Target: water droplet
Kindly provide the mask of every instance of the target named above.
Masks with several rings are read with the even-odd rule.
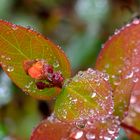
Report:
[[[76,139],[76,140],[81,138],[83,135],[83,131],[79,130],[75,130],[70,134],[70,138]]]
[[[54,69],[55,68],[59,67],[59,62],[57,61],[56,60],[53,64]]]
[[[126,24],[126,27],[128,27],[132,24],[127,23],[129,24]]]
[[[108,136],[104,136],[104,140],[110,140],[112,139]]]
[[[120,30],[116,29],[114,34],[116,35],[120,33]]]
[[[26,86],[25,84],[25,88],[27,89],[31,88],[30,87],[33,83],[33,81],[30,81]]]
[[[109,75],[107,74],[105,74],[104,79],[106,81],[110,80],[109,79]]]
[[[91,94],[91,98],[94,98],[96,96],[96,92],[94,92]]]
[[[118,73],[122,73],[122,70],[118,70]]]
[[[112,135],[113,134],[116,132],[113,130],[108,129],[108,133]]]
[[[134,77],[133,80],[134,83],[136,83],[140,80],[139,79],[138,77]]]
[[[140,70],[138,67],[134,67],[132,68],[134,72],[139,72]]]
[[[4,58],[9,61],[12,59],[9,57]]]
[[[136,56],[138,54],[138,50],[136,49],[133,50],[133,51]]]
[[[31,26],[27,26],[28,31],[30,32],[34,30]]]
[[[87,140],[94,140],[96,138],[95,134],[94,134],[90,132],[89,131],[86,135]]]
[[[12,66],[8,66],[7,69],[8,72],[10,72],[14,71],[14,67]]]
[[[80,129],[85,127],[86,123],[86,122],[82,120],[78,120],[77,122],[76,120],[76,124],[77,128],[81,128]]]
[[[114,81],[113,84],[116,85],[120,85],[120,81]]]
[[[111,66],[108,64],[106,64],[105,67],[107,69]]]
[[[13,30],[17,30],[18,28],[16,24],[13,24],[12,27]]]
[[[138,19],[134,19],[132,23],[135,24],[139,24],[140,22],[140,20]]]
[[[130,101],[131,105],[132,104],[136,103],[136,97],[132,95]]]
[[[125,80],[126,79],[132,78],[134,73],[132,72],[134,71],[132,71],[128,72],[129,73],[125,76]]]

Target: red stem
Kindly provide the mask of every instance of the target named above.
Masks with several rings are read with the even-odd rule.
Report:
[[[132,126],[130,126],[124,123],[121,123],[121,127],[123,127],[123,128],[133,132],[139,135],[140,135],[140,130]]]

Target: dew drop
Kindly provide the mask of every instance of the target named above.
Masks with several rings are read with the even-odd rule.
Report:
[[[106,64],[105,67],[107,69],[111,66],[108,64]]]
[[[126,24],[126,27],[128,27],[132,24],[127,23],[129,24]]]
[[[134,19],[132,23],[135,24],[139,24],[140,23],[139,19]]]
[[[111,138],[107,136],[104,136],[104,140],[111,140]]]
[[[14,71],[14,67],[12,66],[8,66],[7,69],[8,72],[10,72]]]
[[[30,32],[34,30],[31,26],[27,26],[28,31]]]
[[[96,92],[94,92],[91,94],[91,98],[97,97],[95,96],[97,95]]]
[[[80,130],[76,131],[77,130],[73,131],[70,135],[70,138],[72,138],[76,140],[81,138],[83,135],[83,131]]]
[[[104,77],[104,80],[107,81],[109,80],[109,75],[106,74]]]
[[[108,129],[108,133],[112,135],[113,134],[116,132],[113,130]]]
[[[30,87],[33,83],[31,80],[26,86],[25,84],[25,88],[27,89],[31,88]]]
[[[53,64],[54,69],[55,68],[58,68],[59,66],[59,62],[57,61],[56,60]]]
[[[138,77],[134,77],[133,80],[134,83],[136,83],[140,80],[139,79]]]
[[[80,129],[85,127],[86,124],[85,123],[83,120],[80,120],[76,121],[76,124],[77,128],[81,128]]]
[[[120,85],[120,81],[114,81],[114,83],[112,84],[116,85]]]
[[[116,29],[114,34],[116,35],[120,33],[120,30]]]
[[[94,134],[90,132],[89,131],[86,135],[87,140],[95,140],[96,137],[95,134]]]
[[[125,79],[127,79],[132,78],[134,73],[132,72],[134,71],[130,71],[125,77]]]
[[[132,68],[134,72],[139,72],[140,71],[138,67],[134,67]]]
[[[9,57],[4,58],[9,61],[12,59]]]
[[[13,24],[12,27],[13,30],[17,30],[18,29],[17,25]]]
[[[132,104],[136,103],[136,97],[132,95],[130,101],[131,105]]]

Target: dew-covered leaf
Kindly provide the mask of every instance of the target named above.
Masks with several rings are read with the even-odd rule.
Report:
[[[114,90],[114,99],[117,100],[113,102],[118,103],[114,105],[117,110],[114,111],[116,115],[120,114],[116,111],[120,109],[118,108],[123,108],[124,112],[128,109],[129,101],[132,91],[134,85],[135,86],[140,83],[138,83],[140,76],[139,72],[140,68],[140,33],[139,35],[140,29],[140,23],[138,19],[136,19],[130,24],[128,24],[120,30],[117,30],[113,36],[105,43],[103,48],[100,53],[96,63],[96,68],[109,74],[110,76],[110,83],[111,83]],[[124,104],[120,102],[124,100],[126,103]],[[122,113],[118,116],[122,117]],[[119,101],[120,106],[118,106],[117,107]],[[119,90],[123,92],[118,92]]]
[[[52,115],[47,119],[43,121],[37,126],[33,132],[31,137],[30,140],[98,140],[113,140],[116,138],[117,138],[119,130],[119,123],[118,119],[114,118],[111,116],[106,117],[98,119],[83,120],[79,120],[70,122],[64,122],[59,120],[55,117]]]
[[[55,107],[55,113],[57,117],[61,120],[64,120],[69,121],[92,116],[97,117],[104,115],[112,114],[113,110],[112,91],[110,86],[107,81],[108,79],[108,75],[105,74],[98,71],[95,71],[91,69],[86,70],[88,71],[81,71],[74,77],[67,82],[61,93],[56,100]]]
[[[72,124],[67,123],[63,123],[59,121],[55,118],[54,119],[52,115],[51,117],[41,122],[33,132],[31,137],[30,140],[61,140],[64,136],[64,138],[68,136],[69,134],[69,132],[72,126],[70,125]]]
[[[69,77],[70,77],[70,65],[63,51],[57,46],[37,32],[33,31],[33,29],[27,29],[23,27],[19,26],[0,20],[0,61],[4,70],[9,76],[15,84],[16,84],[22,89],[30,95],[37,98],[42,99],[49,99],[55,96],[59,90],[58,88],[47,88],[43,90],[40,90],[36,88],[34,79],[27,75],[25,70],[26,68],[27,67],[23,66],[25,62],[37,60],[45,60],[48,64],[53,66],[54,67],[54,71],[60,71],[65,79]]]

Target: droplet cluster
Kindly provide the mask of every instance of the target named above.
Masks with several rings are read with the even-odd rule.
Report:
[[[11,63],[11,58],[7,56],[3,55],[1,55],[0,59],[0,63],[4,69],[5,68],[7,71],[8,72],[13,72],[14,70],[14,66],[13,66],[9,63]]]

